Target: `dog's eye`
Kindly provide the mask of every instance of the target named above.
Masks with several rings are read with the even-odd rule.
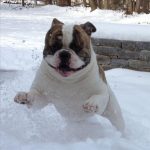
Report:
[[[53,54],[57,51],[61,49],[62,47],[62,43],[61,42],[57,42],[52,45],[51,46],[51,50]]]
[[[84,63],[89,63],[90,62],[90,58],[88,54],[89,53],[87,53],[84,51],[85,52],[81,51],[78,55],[82,61],[86,62]]]
[[[83,47],[75,42],[73,42],[75,41],[71,42],[70,46],[68,47],[73,50],[77,53],[79,53],[82,49]]]

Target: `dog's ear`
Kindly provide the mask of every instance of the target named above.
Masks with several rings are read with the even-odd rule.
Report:
[[[55,17],[52,22],[51,27],[52,27],[56,25],[63,25],[65,23],[63,23],[57,19]]]
[[[81,24],[81,26],[89,36],[91,36],[92,32],[96,32],[96,27],[90,22],[86,22],[85,24]]]

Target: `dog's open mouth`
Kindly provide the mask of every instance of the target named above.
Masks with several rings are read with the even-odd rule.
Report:
[[[71,68],[67,65],[63,65],[58,67],[54,67],[53,65],[49,64],[49,66],[56,70],[56,71],[64,77],[67,77],[80,70],[84,68],[86,65],[82,65],[81,67],[77,68]]]

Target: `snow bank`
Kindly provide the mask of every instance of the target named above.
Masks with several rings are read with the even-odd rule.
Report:
[[[98,29],[96,33],[92,36],[94,37],[108,39],[113,39],[134,41],[150,41],[150,25],[136,25],[130,24],[132,25],[126,24],[122,24],[106,23],[98,23],[96,22],[95,24]]]
[[[26,108],[25,106],[17,104],[13,102],[13,98],[17,91],[23,90],[27,91],[29,88],[34,76],[36,70],[21,71],[13,72],[1,72],[0,87],[1,91],[0,112],[0,146],[2,150],[10,150],[8,149],[17,150],[34,150],[32,149],[40,150],[42,149],[47,150],[51,149],[64,150],[68,149],[77,150],[81,150],[85,149],[92,150],[100,150],[98,149],[107,150],[148,150],[150,146],[150,110],[149,108],[150,102],[148,98],[150,97],[150,73],[138,72],[129,70],[121,69],[114,69],[106,72],[107,79],[116,95],[120,104],[126,124],[126,131],[123,137],[112,125],[111,125],[109,121],[101,117],[95,116],[91,121],[87,122],[82,122],[74,123],[67,125],[61,116],[57,112],[53,106],[54,105],[49,105],[43,109],[35,112],[32,110]]]

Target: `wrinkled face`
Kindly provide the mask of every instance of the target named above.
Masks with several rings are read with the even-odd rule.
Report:
[[[52,25],[50,29],[47,33],[45,39],[45,47],[43,53],[44,58],[50,67],[52,68],[63,77],[67,77],[84,68],[90,63],[91,55],[90,41],[90,37],[91,33],[96,31],[96,28],[89,22],[86,23],[81,25],[66,25],[56,19],[54,19],[52,23]]]

